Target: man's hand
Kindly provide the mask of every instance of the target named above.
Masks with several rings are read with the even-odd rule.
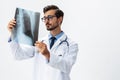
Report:
[[[50,55],[50,54],[47,48],[47,45],[46,44],[42,42],[36,41],[35,45],[38,49],[39,52],[43,54],[41,55],[44,55],[49,61]]]
[[[12,19],[8,24],[8,26],[7,27],[9,32],[12,32],[13,29],[16,24],[16,23],[15,19]]]

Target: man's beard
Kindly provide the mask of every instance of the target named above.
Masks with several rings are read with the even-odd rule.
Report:
[[[58,26],[59,25],[55,25],[54,28],[52,25],[52,28],[50,24],[46,24],[48,32],[49,31],[51,31],[57,28]],[[48,25],[48,26],[47,27],[47,25]]]

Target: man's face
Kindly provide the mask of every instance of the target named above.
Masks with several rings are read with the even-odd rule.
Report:
[[[47,11],[44,15],[44,20],[47,30],[51,31],[57,28],[58,26],[59,28],[59,21],[56,16],[55,14],[55,10],[51,10]]]

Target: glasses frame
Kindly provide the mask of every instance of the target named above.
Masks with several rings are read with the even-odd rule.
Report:
[[[40,19],[44,22],[47,20],[50,21],[51,20],[55,17],[57,16],[54,15],[48,15],[46,18],[44,15],[44,17]]]

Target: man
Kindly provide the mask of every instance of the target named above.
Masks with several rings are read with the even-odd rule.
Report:
[[[46,37],[41,40],[43,41],[36,41],[35,46],[30,46],[17,43],[11,40],[10,42],[10,46],[11,50],[15,57],[17,59],[22,60],[20,59],[25,59],[33,57],[35,57],[35,67],[34,80],[70,80],[70,79],[69,75],[72,67],[76,60],[77,55],[78,51],[78,44],[73,41],[61,30],[61,26],[63,19],[64,14],[62,10],[61,10],[55,5],[48,5],[43,9],[44,15],[44,17],[42,19],[44,22],[48,31],[50,31],[50,32]],[[10,21],[8,25],[8,29],[11,33],[14,26],[16,23],[16,21],[14,19]]]

